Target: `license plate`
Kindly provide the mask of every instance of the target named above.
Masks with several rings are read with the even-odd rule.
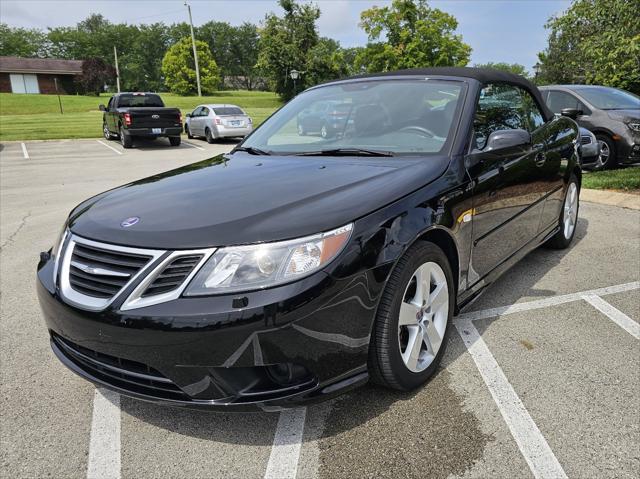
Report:
[[[155,134],[160,134],[162,133],[162,129],[160,128],[152,128],[152,133]]]
[[[240,121],[231,121],[231,126],[233,126],[237,127],[242,125],[242,122]]]

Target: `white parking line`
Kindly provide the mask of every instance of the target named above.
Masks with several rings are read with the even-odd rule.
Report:
[[[25,144],[24,141],[22,144],[21,142],[22,153],[23,151],[23,156],[25,159],[29,159],[30,158]]]
[[[120,436],[121,426],[120,395],[112,391],[97,387],[94,394],[93,409],[87,475],[87,479],[119,479],[121,472],[121,445]]]
[[[472,321],[506,315],[529,310],[544,308],[561,304],[582,300],[584,295],[595,295],[599,296],[640,289],[640,281],[626,283],[587,291],[550,297],[538,300],[483,310],[470,312],[461,314],[459,318],[472,320]]]
[[[96,140],[97,142],[106,147],[110,149],[119,155],[122,155],[123,153],[117,149],[100,140]]]
[[[545,439],[501,369],[469,317],[460,316],[454,320],[454,324],[493,398],[502,416],[517,444],[531,471],[536,478],[562,479],[567,477],[562,467]]]
[[[189,146],[200,150],[205,151],[205,148],[203,148],[199,146],[193,144],[189,142],[183,140],[182,143],[183,143]]]
[[[303,439],[306,411],[306,407],[281,411],[274,438],[273,445],[264,478],[267,479],[295,479],[297,472],[298,462]]]
[[[593,294],[585,294],[582,298],[595,308],[604,314],[615,323],[634,337],[640,340],[640,324],[639,324],[613,306],[598,296]]]

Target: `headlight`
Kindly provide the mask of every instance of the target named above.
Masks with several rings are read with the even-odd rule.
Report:
[[[309,275],[325,266],[341,252],[349,239],[352,229],[352,223],[332,231],[294,240],[256,245],[223,248],[216,251],[194,278],[186,290],[185,295],[190,296],[219,294],[260,289],[292,281]]]
[[[66,221],[63,227],[52,247],[51,252],[51,256],[54,261],[54,275],[53,280],[54,286],[57,286],[57,275],[58,269],[59,259],[62,253],[62,248],[66,239],[68,232]]]
[[[632,130],[638,132],[640,132],[640,122],[634,122],[627,123],[628,127]]]

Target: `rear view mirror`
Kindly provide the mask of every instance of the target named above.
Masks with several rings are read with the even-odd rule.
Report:
[[[99,106],[99,110],[104,112],[105,110],[106,112],[106,108],[104,104],[100,104]]]
[[[531,137],[530,133],[522,129],[512,129],[508,130],[500,130],[492,132],[488,138],[486,146],[482,151],[487,152],[522,147],[531,144]]]
[[[561,110],[561,116],[563,116],[571,118],[575,120],[579,116],[583,114],[583,111],[579,109],[573,108],[565,108]]]

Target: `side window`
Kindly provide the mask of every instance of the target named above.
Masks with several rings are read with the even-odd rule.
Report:
[[[568,93],[560,91],[554,90],[550,90],[547,99],[547,105],[551,111],[555,114],[560,114],[562,109],[567,108],[576,108],[581,109],[579,100],[572,95]]]
[[[514,86],[503,84],[488,84],[481,89],[479,99],[474,120],[474,129],[475,147],[479,149],[484,148],[491,133],[498,130],[515,129],[528,129],[528,125],[525,117],[523,99],[518,88]]]
[[[111,97],[107,105],[107,109],[108,111],[112,109],[114,101],[114,97]]]
[[[524,111],[528,121],[530,131],[533,131],[541,127],[545,122],[544,118],[540,109],[538,105],[532,95],[526,90],[520,89],[522,97],[524,107]]]
[[[201,111],[200,116],[201,116],[205,117],[209,115],[209,109],[205,107],[203,107]]]
[[[195,109],[192,114],[192,117],[195,117],[200,116],[201,110],[202,112],[202,107],[199,107]]]

